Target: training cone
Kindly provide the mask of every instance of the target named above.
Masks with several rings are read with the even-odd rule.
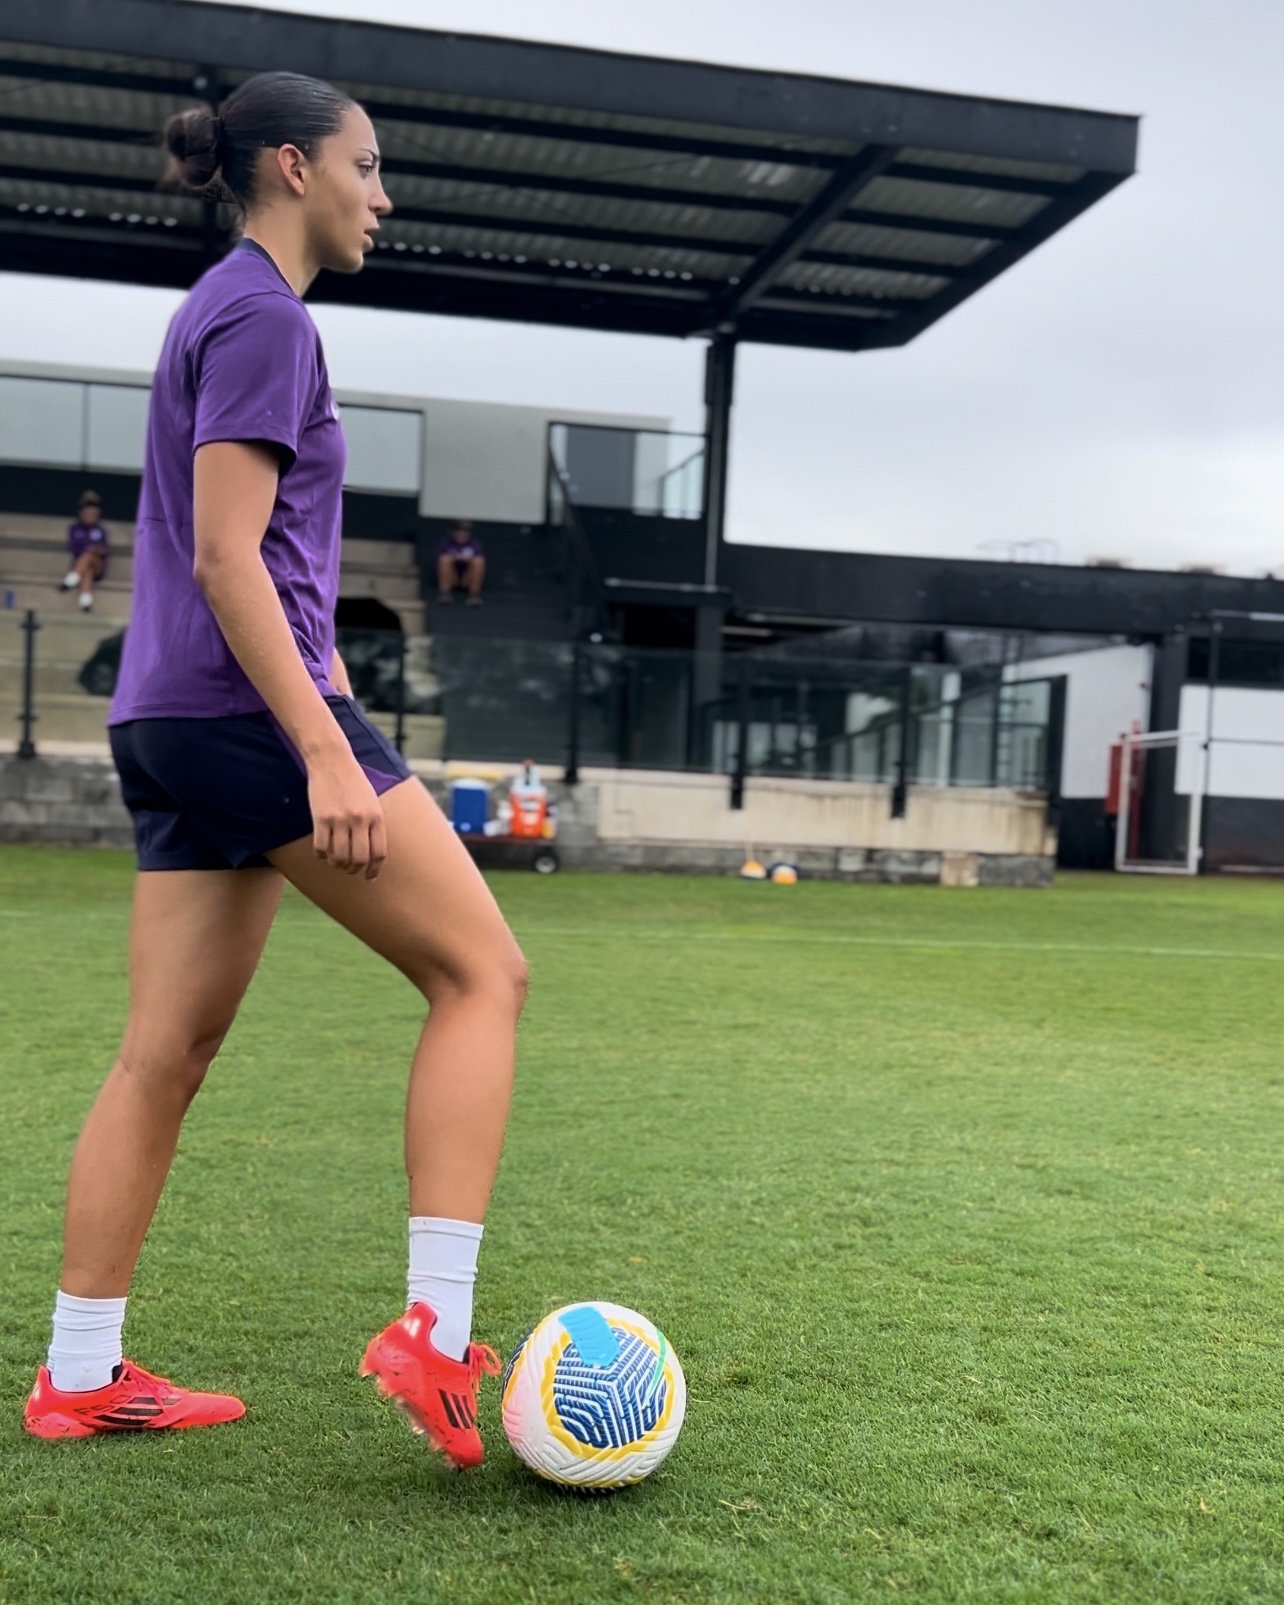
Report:
[[[770,880],[776,885],[796,885],[799,879],[797,869],[792,865],[785,863],[779,863],[772,866],[770,870]]]
[[[742,866],[739,872],[740,878],[753,881],[763,881],[767,879],[767,869],[756,859],[750,858]]]

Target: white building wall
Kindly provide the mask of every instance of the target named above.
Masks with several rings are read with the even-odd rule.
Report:
[[[1153,657],[1151,647],[1122,645],[1034,660],[1011,667],[1007,677],[1026,681],[1067,675],[1067,692],[1061,794],[1067,798],[1104,798],[1108,791],[1109,749],[1135,722],[1147,730]]]
[[[1218,687],[1213,697],[1212,745],[1207,792],[1210,796],[1284,801],[1284,691]],[[1193,735],[1180,744],[1176,786],[1179,793],[1188,794],[1195,788],[1204,760],[1203,743],[1207,728],[1209,696],[1208,685],[1188,684],[1183,687],[1180,704],[1180,729]]]
[[[91,384],[86,389],[85,427],[86,435],[84,446],[85,467],[116,471],[141,471],[144,456],[150,388]]]
[[[348,486],[357,490],[417,496],[423,516],[535,524],[544,520],[548,431],[552,422],[579,423],[625,429],[667,431],[671,420],[656,416],[610,414],[336,390],[349,447]],[[151,375],[145,372],[90,369],[56,364],[0,363],[0,462],[138,472],[142,466]]]
[[[423,414],[419,408],[401,408],[373,407],[340,400],[340,415],[347,451],[345,486],[355,490],[419,496],[422,484]]]
[[[423,403],[425,422],[424,474],[419,506],[422,516],[533,524],[544,522],[548,431],[553,422],[593,424],[640,430],[667,430],[669,420],[655,417],[595,414],[534,407],[428,399]]]
[[[83,453],[85,387],[53,379],[42,379],[0,375],[0,461],[45,466],[80,466]]]

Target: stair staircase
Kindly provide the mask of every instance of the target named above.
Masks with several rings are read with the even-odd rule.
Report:
[[[75,593],[62,590],[59,583],[67,570],[65,541],[68,518],[0,513],[0,744],[16,737],[22,691],[23,613],[34,608],[41,626],[36,638],[36,742],[104,744],[107,698],[85,669],[94,659],[110,658],[114,641],[128,625],[132,595],[134,526],[114,520],[109,523],[110,557],[107,577],[96,586],[93,611],[82,614]],[[435,684],[426,629],[427,609],[413,543],[360,539],[343,541],[340,592],[344,598],[376,598],[396,613],[407,639],[407,679],[414,692],[413,708],[434,707]],[[440,712],[417,711],[404,716],[407,757],[438,757],[443,742]],[[374,722],[391,731],[394,721],[390,714],[374,713]]]

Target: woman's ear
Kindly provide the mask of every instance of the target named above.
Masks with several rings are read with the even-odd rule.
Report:
[[[308,160],[302,151],[295,145],[285,144],[271,153],[274,160],[274,165],[285,185],[290,192],[301,197],[305,193],[308,167]]]

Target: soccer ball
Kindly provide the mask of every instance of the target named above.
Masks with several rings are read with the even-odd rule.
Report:
[[[606,1490],[641,1481],[663,1462],[678,1437],[685,1415],[686,1385],[680,1362],[662,1333],[642,1315],[613,1303],[597,1302],[567,1306],[548,1315],[520,1342],[508,1363],[502,1379],[502,1422],[515,1453],[532,1471],[556,1483],[588,1489]]]

